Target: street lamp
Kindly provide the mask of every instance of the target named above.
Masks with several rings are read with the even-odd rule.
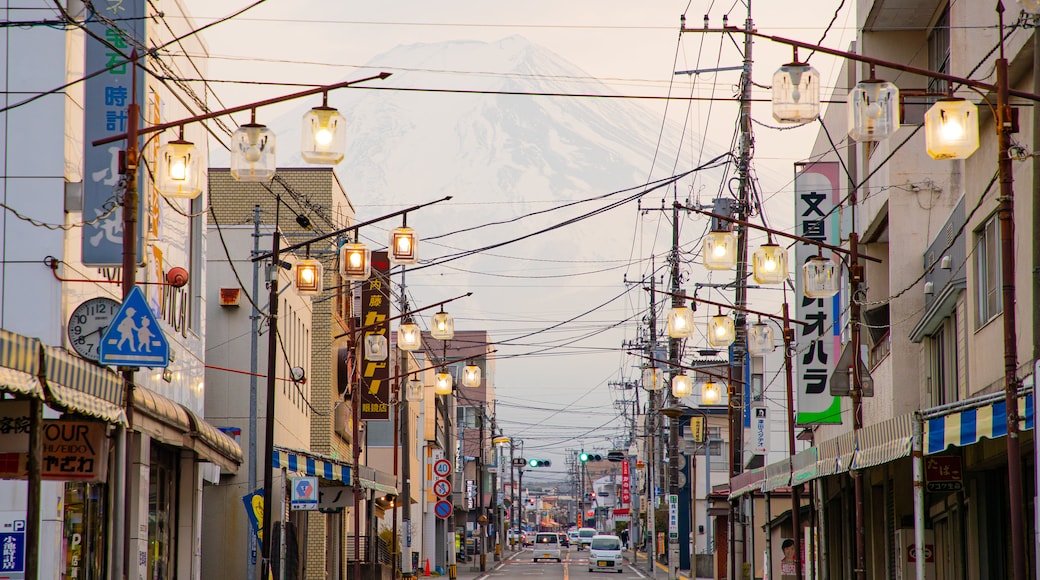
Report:
[[[769,324],[763,323],[760,318],[757,323],[750,325],[747,332],[748,336],[748,352],[753,356],[761,356],[775,351],[774,334],[772,327]]]
[[[303,115],[303,130],[301,134],[301,155],[304,161],[314,164],[334,165],[338,163],[344,158],[346,150],[346,119],[334,108],[327,106],[327,93],[323,93],[323,106],[313,108]]]
[[[387,360],[389,352],[388,341],[384,334],[371,333],[364,336],[364,356],[366,360],[379,362]]]
[[[236,180],[246,182],[267,182],[272,180],[275,174],[276,168],[275,150],[276,140],[275,134],[266,126],[255,122],[255,108],[252,122],[242,125],[232,134],[230,147],[231,151],[230,166],[230,173]]]
[[[676,374],[672,380],[672,394],[675,399],[680,399],[688,397],[693,394],[693,379],[689,375],[683,374]]]
[[[815,256],[806,261],[803,267],[803,292],[806,297],[815,299],[832,297],[839,292],[839,266],[833,261],[820,256]]]
[[[201,165],[197,157],[194,144],[183,139],[183,128],[178,139],[170,141],[160,150],[158,158],[155,179],[155,185],[161,195],[167,198],[193,199],[201,193],[202,189],[200,175],[200,169]]]
[[[805,123],[813,121],[818,117],[820,108],[820,74],[809,64],[798,61],[797,48],[794,49],[794,61],[784,65],[773,75],[772,89],[773,117],[780,123]]]
[[[729,229],[718,229],[710,232],[705,236],[702,245],[703,266],[709,270],[728,270],[735,267],[737,260],[737,234]]]
[[[435,394],[440,395],[451,395],[453,391],[453,382],[452,375],[442,368],[440,372],[435,375],[434,390]]]
[[[929,109],[925,116],[925,136],[927,152],[934,159],[965,159],[973,154],[979,147],[978,111],[976,105],[964,99],[947,98],[938,101]]]
[[[340,248],[339,255],[339,264],[340,274],[345,280],[354,281],[363,281],[368,279],[371,274],[371,250],[361,243],[346,243]]]
[[[686,306],[673,306],[668,315],[667,330],[669,337],[679,339],[688,338],[693,335],[694,325],[694,315],[692,309]]]
[[[709,378],[702,386],[701,399],[702,405],[718,405],[721,400],[721,389],[720,384]]]
[[[421,346],[421,332],[418,326],[409,317],[402,322],[398,328],[397,341],[398,348],[403,351],[413,351],[418,350]]]
[[[476,388],[480,386],[481,382],[481,371],[480,367],[472,363],[466,365],[463,369],[461,382],[463,386],[471,388]]]
[[[858,82],[850,93],[847,105],[849,136],[860,142],[884,140],[899,128],[900,124],[898,113],[899,100],[899,90],[893,83],[873,78],[873,67],[871,67],[871,79]]]
[[[768,241],[757,249],[752,255],[753,277],[758,284],[777,284],[782,283],[788,278],[788,253],[787,249],[775,244],[770,237]]]
[[[643,366],[642,375],[642,381],[644,389],[652,392],[661,389],[662,383],[661,370],[651,364],[648,364]]]
[[[295,285],[299,294],[311,296],[320,294],[323,289],[323,265],[318,259],[305,258],[298,261],[295,267]]]
[[[396,264],[414,264],[418,262],[417,245],[417,239],[414,230],[408,227],[403,226],[394,229],[390,231],[388,247],[390,251],[389,256],[391,263]]]
[[[718,315],[712,316],[709,320],[707,338],[710,345],[714,347],[721,348],[729,347],[735,341],[735,322],[732,316],[722,314],[720,310]]]
[[[442,310],[432,316],[430,333],[432,338],[443,341],[450,340],[454,338],[454,321],[451,315]]]

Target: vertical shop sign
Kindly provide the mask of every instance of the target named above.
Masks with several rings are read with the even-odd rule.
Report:
[[[389,262],[386,250],[371,253],[372,267],[372,276],[363,284],[362,299],[363,326],[371,328],[365,334],[381,334],[389,339],[389,323],[386,322],[390,314],[389,275]],[[361,398],[360,419],[367,421],[390,421],[390,369],[388,360],[378,361],[363,360],[361,372]]]
[[[120,167],[120,154],[126,144],[116,142],[94,147],[91,141],[127,132],[127,108],[134,92],[138,104],[145,105],[145,75],[138,73],[136,86],[131,87],[134,64],[127,62],[135,46],[142,55],[145,36],[146,9],[144,0],[96,0],[85,25],[89,33],[85,39],[85,65],[87,74],[105,71],[85,80],[83,197],[82,262],[91,266],[122,266],[122,213],[116,201],[116,194],[121,182]],[[147,203],[140,203],[138,224],[147,224]],[[139,227],[137,256],[142,257],[142,241],[145,228]]]
[[[0,512],[0,578],[15,580],[23,580],[25,576],[25,543],[26,527],[25,512],[14,511]]]
[[[622,470],[622,480],[621,501],[623,504],[627,504],[631,503],[631,486],[630,465],[630,461],[627,457],[621,464]]]
[[[830,394],[828,387],[828,378],[835,366],[840,348],[839,294],[827,299],[812,299],[804,296],[804,283],[801,275],[795,276],[797,296],[795,318],[809,322],[796,330],[797,396],[797,425],[841,424],[840,399]],[[838,217],[835,207],[839,197],[838,176],[838,163],[834,162],[795,163],[795,233],[805,238],[835,246],[839,244]],[[820,247],[800,241],[795,244],[796,273],[800,271],[806,261],[820,252]]]

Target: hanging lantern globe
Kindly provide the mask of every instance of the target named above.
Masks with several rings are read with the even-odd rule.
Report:
[[[167,198],[193,199],[201,193],[202,189],[200,177],[200,164],[194,144],[181,138],[169,142],[159,151],[155,181],[157,189],[161,195]]]
[[[246,182],[268,182],[274,177],[276,169],[275,149],[276,139],[275,134],[262,124],[250,123],[241,126],[233,133],[230,146],[231,153],[230,164],[230,173],[236,180]]]
[[[432,338],[439,340],[451,340],[454,336],[454,321],[452,316],[444,311],[440,311],[432,316],[430,334]]]
[[[417,241],[414,229],[407,227],[399,227],[392,230],[389,235],[389,258],[392,264],[414,264],[418,262],[417,249]]]
[[[710,270],[729,270],[735,267],[737,260],[737,237],[734,231],[722,230],[713,230],[704,237],[702,248],[702,257],[704,267]]]
[[[463,386],[471,388],[479,387],[481,383],[481,371],[480,367],[474,364],[469,364],[464,367],[461,381]]]
[[[417,324],[408,320],[398,326],[397,344],[398,348],[404,351],[413,351],[418,350],[421,346],[421,332]]]
[[[847,103],[849,136],[860,142],[884,140],[899,128],[899,89],[892,83],[880,80],[859,81],[850,93]]]
[[[754,356],[759,356],[773,352],[775,348],[773,327],[771,325],[761,322],[748,326],[748,353]]]
[[[678,306],[671,309],[668,316],[667,329],[669,337],[677,339],[689,338],[693,334],[694,324],[694,315],[691,308],[683,306]]]
[[[688,397],[693,394],[693,379],[689,375],[683,374],[677,374],[672,379],[672,394],[674,398],[679,399]]]
[[[838,264],[821,256],[815,256],[808,259],[803,267],[803,292],[806,297],[815,299],[832,297],[838,293],[840,284]]]
[[[721,348],[730,346],[735,341],[735,324],[734,320],[731,316],[719,314],[710,318],[708,328],[708,341],[711,346]]]
[[[346,120],[335,108],[324,106],[313,108],[304,115],[302,121],[303,127],[301,141],[301,155],[304,161],[312,164],[333,165],[338,163],[344,158],[346,149]]]
[[[934,159],[967,159],[979,148],[978,110],[975,104],[963,99],[943,99],[936,102],[925,114],[925,136],[927,153]]]
[[[758,284],[779,284],[785,282],[788,276],[788,250],[776,244],[769,243],[761,245],[752,255],[753,277]]]
[[[373,361],[385,361],[388,357],[388,340],[384,334],[367,334],[364,338],[364,355],[366,360]]]
[[[453,380],[451,374],[442,370],[442,372],[435,374],[434,391],[436,395],[450,395],[453,391]]]
[[[321,293],[323,289],[323,265],[318,259],[305,258],[300,260],[296,263],[295,270],[295,284],[297,291],[300,295],[317,295]]]
[[[721,388],[720,384],[711,380],[708,380],[702,385],[701,400],[702,405],[718,405],[721,401]]]
[[[371,252],[364,244],[358,243],[347,243],[340,248],[339,259],[339,267],[340,275],[346,280],[360,281],[367,280],[371,274]]]
[[[819,73],[807,63],[793,62],[784,65],[774,74],[772,84],[772,110],[774,119],[782,123],[805,123],[813,121],[818,117],[820,109],[820,86]]]
[[[651,365],[643,366],[642,377],[643,388],[648,391],[654,391],[658,390],[662,387],[661,380],[661,370]]]

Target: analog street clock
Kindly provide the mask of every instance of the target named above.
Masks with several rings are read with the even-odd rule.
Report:
[[[111,321],[120,308],[121,304],[115,300],[103,297],[88,299],[78,306],[73,312],[68,322],[67,333],[71,347],[82,357],[96,362],[99,357],[99,347],[102,338]]]

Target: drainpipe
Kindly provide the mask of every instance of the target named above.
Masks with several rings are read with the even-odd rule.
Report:
[[[915,579],[920,580],[925,580],[925,558],[921,555],[925,554],[924,480],[923,447],[923,420],[919,412],[915,412],[912,423],[912,462],[913,494],[914,530],[915,553],[918,555],[915,559]]]

